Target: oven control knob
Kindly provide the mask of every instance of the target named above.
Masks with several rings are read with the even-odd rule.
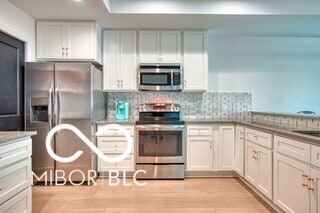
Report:
[[[146,111],[146,105],[144,103],[143,105],[139,105],[139,111]]]
[[[171,111],[179,111],[179,106],[171,105]]]

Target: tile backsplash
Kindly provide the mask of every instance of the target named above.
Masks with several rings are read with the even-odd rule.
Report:
[[[181,113],[182,117],[191,119],[195,118],[210,119],[218,119],[222,120],[226,119],[233,120],[235,119],[240,120],[244,120],[250,117],[250,113],[252,106],[252,94],[245,92],[240,93],[236,92],[207,92],[203,93],[199,92],[192,92],[188,93],[182,92],[110,92],[107,96],[107,119],[115,119],[115,103],[121,101],[129,102],[130,109],[128,118],[136,120],[138,119],[138,105],[142,103],[177,103],[181,105]]]
[[[320,117],[302,115],[290,114],[274,113],[268,112],[251,112],[251,114],[252,122],[257,123],[276,124],[276,125],[285,127],[293,129],[299,129],[306,130],[304,129],[313,130],[320,130]]]

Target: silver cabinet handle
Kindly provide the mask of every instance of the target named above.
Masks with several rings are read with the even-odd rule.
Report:
[[[50,85],[49,87],[48,94],[49,92],[48,103],[48,116],[49,130],[53,129],[52,128],[52,112],[53,96],[53,85]]]
[[[120,80],[121,84],[122,89],[123,87],[123,80]]]
[[[66,56],[65,55],[65,49],[66,48],[62,47],[62,57]]]
[[[68,53],[69,49],[70,48],[66,48],[66,57],[69,57],[69,51]]]

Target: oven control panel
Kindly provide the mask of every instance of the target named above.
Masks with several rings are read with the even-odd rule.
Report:
[[[165,103],[149,103],[147,104],[140,104],[139,107],[139,112],[179,112],[180,110],[180,106],[179,104]]]

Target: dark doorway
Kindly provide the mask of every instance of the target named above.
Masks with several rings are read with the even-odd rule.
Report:
[[[24,51],[24,42],[16,39],[4,33],[0,32],[0,131],[15,130],[24,130],[24,64],[25,60]]]

